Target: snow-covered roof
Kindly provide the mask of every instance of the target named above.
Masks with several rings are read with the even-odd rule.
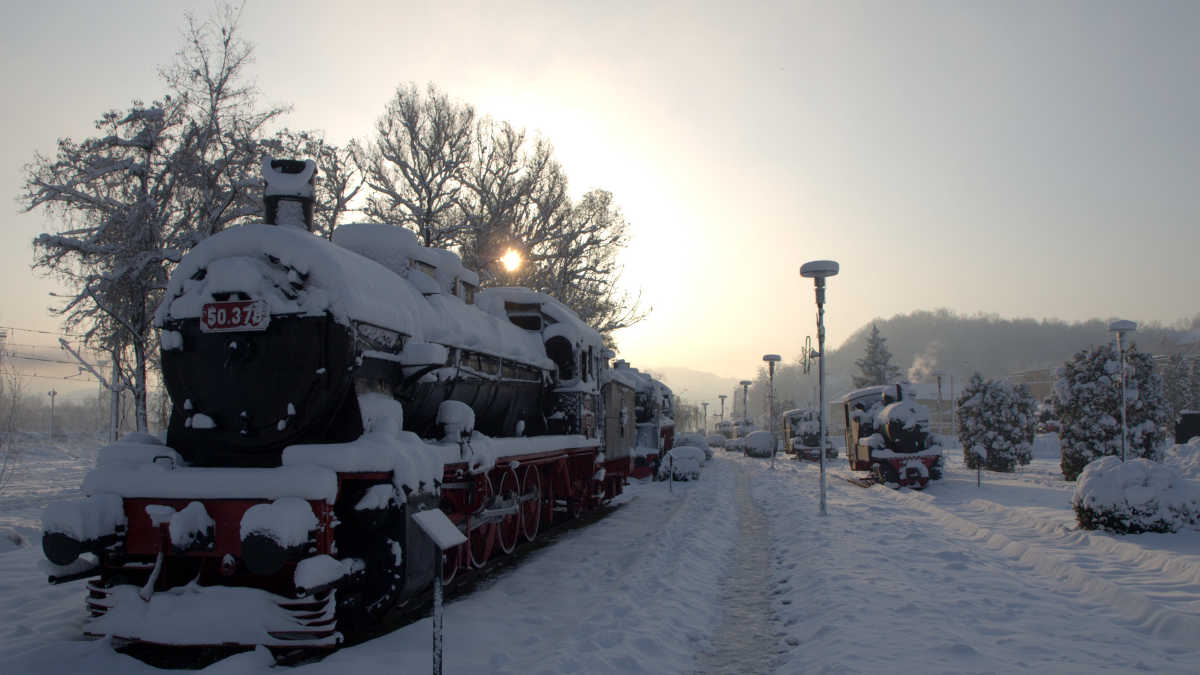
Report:
[[[574,311],[552,296],[523,287],[495,287],[482,290],[476,295],[476,304],[491,315],[506,319],[509,317],[506,303],[512,303],[539,306],[541,313],[561,326],[555,331],[568,336],[572,343],[596,347],[598,352],[602,347],[602,339],[598,331],[580,319]]]
[[[403,277],[408,277],[414,261],[418,261],[431,268],[441,292],[453,293],[455,278],[474,286],[479,286],[478,274],[464,267],[459,256],[450,251],[425,247],[420,245],[415,234],[406,228],[386,223],[353,223],[340,226],[333,232],[333,242],[378,262]]]

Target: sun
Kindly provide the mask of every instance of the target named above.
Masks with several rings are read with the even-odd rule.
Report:
[[[500,261],[507,272],[513,272],[520,268],[522,261],[520,253],[510,247],[500,259]]]

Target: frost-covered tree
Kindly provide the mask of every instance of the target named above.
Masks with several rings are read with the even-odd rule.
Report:
[[[1031,461],[1037,406],[1036,401],[1025,385],[1014,386],[1005,380],[984,380],[979,373],[974,373],[958,400],[958,434],[963,450],[965,463],[970,468],[975,469],[979,460],[976,450],[981,447],[984,454],[984,467],[992,471],[1012,472],[1017,464],[1024,465]]]
[[[1190,364],[1189,377],[1189,398],[1193,409],[1200,409],[1200,359],[1193,359]]]
[[[0,350],[0,494],[2,494],[14,475],[19,465],[21,452],[15,441],[16,426],[24,389],[24,383],[14,368],[2,358],[4,353]],[[4,346],[0,336],[0,347]]]
[[[1099,457],[1121,454],[1121,392],[1120,357],[1114,344],[1109,343],[1080,351],[1059,370],[1054,389],[1055,414],[1061,422],[1062,470],[1066,480],[1074,480],[1088,463]],[[1156,371],[1151,357],[1131,345],[1126,350],[1126,456],[1153,459],[1162,440],[1168,409],[1163,393],[1162,379]]]
[[[547,140],[530,136],[522,129],[487,118],[477,119],[471,106],[454,102],[431,84],[424,93],[411,84],[400,88],[377,125],[375,139],[359,145],[355,155],[368,185],[366,216],[375,220],[400,224],[414,230],[424,245],[456,249],[467,266],[479,272],[483,286],[523,285],[555,296],[611,340],[611,333],[644,317],[637,300],[617,290],[620,272],[615,256],[628,243],[627,224],[608,191],[593,190],[574,203],[567,194],[567,179]],[[519,252],[524,264],[516,271],[505,270],[499,261],[509,248]]]
[[[1181,411],[1192,407],[1191,386],[1192,369],[1181,354],[1176,353],[1170,356],[1162,368],[1163,391],[1168,408],[1168,425],[1173,425]]]
[[[424,246],[445,248],[457,244],[464,222],[458,205],[459,195],[463,190],[463,174],[471,158],[475,112],[471,106],[454,102],[431,83],[424,94],[412,83],[397,89],[384,114],[377,122],[375,139],[361,146],[357,159],[370,190],[364,211],[371,219],[408,226],[415,231]]]
[[[188,16],[184,46],[172,66],[162,72],[171,92],[147,105],[136,101],[128,110],[107,112],[94,124],[98,134],[82,141],[60,139],[54,157],[37,156],[25,169],[22,205],[26,211],[43,210],[61,224],[57,232],[42,234],[34,240],[35,268],[59,278],[73,290],[54,311],[65,319],[68,330],[83,333],[86,346],[109,354],[120,366],[115,383],[93,370],[109,388],[133,392],[137,429],[147,430],[146,381],[154,356],[152,317],[171,268],[186,248],[230,224],[259,213],[256,175],[263,126],[283,112],[279,108],[258,109],[255,89],[239,83],[252,50],[237,34],[237,10],[227,7],[215,21],[199,22]]]
[[[312,232],[329,240],[345,214],[350,211],[350,204],[363,188],[365,181],[354,160],[354,147],[340,147],[327,142],[318,134],[308,131],[293,131],[285,129],[263,142],[265,151],[274,157],[288,157],[312,159],[318,168],[314,183],[313,222]]]
[[[900,369],[891,363],[892,356],[886,345],[886,339],[880,335],[877,325],[873,324],[871,334],[868,339],[864,356],[854,362],[862,374],[853,377],[854,387],[864,387],[887,384],[895,381],[900,375]]]

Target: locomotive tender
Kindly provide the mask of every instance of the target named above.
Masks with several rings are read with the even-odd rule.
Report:
[[[161,335],[163,377],[173,405],[165,445],[154,437],[135,433],[99,451],[97,466],[84,480],[82,501],[53,504],[43,515],[43,552],[59,569],[52,583],[89,577],[86,633],[133,641],[179,645],[332,646],[431,585],[439,553],[411,516],[438,507],[467,535],[468,543],[443,555],[445,579],[533,539],[547,526],[605,503],[623,490],[637,444],[641,381],[610,368],[600,335],[554,298],[523,288],[480,288],[478,276],[449,251],[422,247],[410,231],[388,224],[345,224],[328,241],[311,233],[314,162],[265,159],[265,223],[232,228],[196,244],[176,268],[155,319]]]

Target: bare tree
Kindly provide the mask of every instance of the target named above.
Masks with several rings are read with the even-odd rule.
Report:
[[[199,21],[190,14],[185,15],[184,44],[171,65],[161,71],[161,75],[182,107],[187,121],[186,132],[180,136],[177,151],[177,179],[184,187],[182,205],[185,209],[182,242],[186,248],[232,224],[256,218],[261,214],[260,144],[267,126],[288,111],[284,106],[260,106],[258,88],[245,81],[246,69],[252,61],[253,46],[240,37],[239,23],[242,6],[222,5],[214,19]]]
[[[19,465],[21,451],[16,442],[15,436],[18,413],[24,390],[24,382],[8,362],[0,361],[0,494],[11,481]]]
[[[645,317],[638,300],[616,290],[621,272],[615,256],[628,242],[627,225],[609,192],[595,189],[573,204],[568,195],[566,177],[547,139],[529,136],[524,130],[486,117],[476,122],[472,107],[452,102],[431,84],[424,95],[411,85],[400,88],[377,125],[376,140],[355,154],[370,190],[365,211],[371,219],[403,225],[416,231],[423,245],[457,249],[467,266],[480,272],[482,285],[522,285],[554,295],[607,336]],[[527,264],[515,272],[502,270],[499,260],[509,247],[518,251]]]
[[[412,84],[398,88],[384,115],[377,122],[375,140],[361,148],[356,160],[372,192],[368,197],[365,213],[369,217],[382,222],[392,222],[412,228],[425,246],[446,247],[455,244],[462,224],[457,209],[457,199],[462,188],[461,173],[470,158],[475,111],[470,106],[454,103],[431,83],[424,95]]]

